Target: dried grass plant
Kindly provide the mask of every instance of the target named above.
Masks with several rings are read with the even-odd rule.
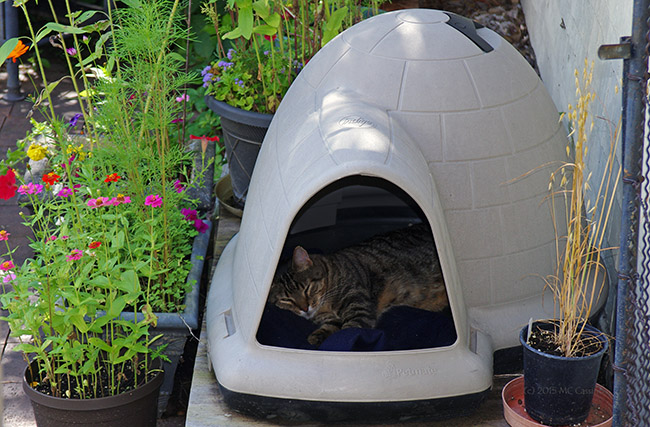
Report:
[[[590,107],[596,96],[592,90],[593,66],[586,61],[582,72],[575,70],[576,105],[569,105],[567,117],[572,129],[566,150],[569,157],[573,154],[573,161],[565,162],[551,174],[549,185],[549,198],[556,236],[557,272],[545,279],[548,288],[552,290],[555,303],[555,315],[557,326],[555,341],[561,353],[567,357],[574,357],[586,344],[583,334],[586,323],[603,291],[603,267],[601,255],[612,248],[603,248],[608,224],[610,220],[621,171],[614,161],[620,135],[620,125],[608,123],[610,130],[610,145],[604,172],[593,198],[587,198],[587,193],[591,190],[590,181],[592,173],[587,170],[586,159],[589,147],[590,135],[594,125]],[[566,213],[564,218],[558,218],[557,203],[562,203]],[[559,235],[561,228],[559,221],[566,221],[566,236]],[[576,145],[572,151],[572,142]]]

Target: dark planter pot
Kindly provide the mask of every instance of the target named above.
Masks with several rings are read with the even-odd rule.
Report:
[[[31,401],[37,426],[58,427],[76,426],[81,427],[109,427],[113,426],[120,427],[126,424],[136,426],[156,426],[158,393],[164,378],[164,373],[160,372],[150,381],[134,390],[114,396],[94,399],[65,399],[51,396],[38,392],[28,385],[32,381],[29,367],[26,367],[22,383],[23,389]],[[154,362],[159,370],[160,364],[159,359]]]
[[[205,100],[207,105],[213,112],[221,117],[221,123],[223,134],[223,138],[232,184],[234,201],[238,208],[242,208],[245,202],[250,180],[260,148],[274,115],[247,111],[231,106],[224,102],[216,100],[213,96],[206,95]]]
[[[209,228],[205,233],[198,234],[194,239],[191,257],[192,267],[186,281],[194,283],[191,290],[184,298],[185,309],[181,312],[167,313],[154,313],[157,317],[157,326],[149,329],[151,337],[162,334],[161,338],[156,341],[157,345],[167,345],[164,353],[171,361],[163,363],[165,378],[160,390],[158,402],[158,416],[162,415],[166,408],[173,390],[175,373],[188,338],[192,336],[193,331],[199,331],[200,286],[204,263],[208,248],[212,229],[212,221],[203,220],[208,224]],[[133,312],[123,312],[121,316],[124,320],[133,321],[134,316]],[[138,321],[143,320],[143,316],[139,314]]]
[[[520,331],[520,341],[523,347],[524,377],[524,400],[526,411],[533,419],[547,425],[571,425],[580,423],[586,419],[589,413],[602,358],[608,347],[608,340],[601,332],[587,324],[585,328],[585,333],[595,337],[602,343],[602,349],[597,353],[584,357],[569,358],[547,354],[535,349],[527,344],[527,326]],[[533,329],[553,330],[555,325],[544,322],[534,322]]]

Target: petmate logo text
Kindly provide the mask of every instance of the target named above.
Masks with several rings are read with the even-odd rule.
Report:
[[[388,363],[382,373],[383,378],[396,378],[401,377],[416,376],[433,375],[437,373],[436,369],[430,366],[420,367],[396,367],[393,363]]]
[[[346,116],[342,118],[338,122],[340,126],[348,127],[361,128],[374,128],[374,124],[370,121],[359,116]]]

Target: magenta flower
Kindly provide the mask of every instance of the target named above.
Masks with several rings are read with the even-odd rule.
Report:
[[[47,241],[53,241],[57,240],[58,237],[55,235],[51,235],[53,236],[49,236],[47,239]]]
[[[145,199],[145,204],[146,206],[150,206],[154,208],[159,207],[161,206],[163,201],[161,197],[158,194],[154,195],[153,194],[148,196]]]
[[[77,51],[74,47],[69,47],[71,48],[67,48],[66,51],[68,54],[68,55],[72,56],[76,55]]]
[[[0,230],[0,241],[7,241],[10,235],[6,230]]]
[[[114,206],[118,206],[118,205],[127,203],[131,203],[131,200],[129,196],[125,196],[122,194],[118,194],[117,196],[112,198],[108,203]]]
[[[3,282],[4,284],[8,284],[15,279],[16,279],[16,275],[12,272],[8,272],[10,273],[5,274],[3,278]]]
[[[199,233],[205,233],[209,228],[208,224],[203,221],[199,219],[196,219],[194,222],[194,226]]]
[[[183,184],[179,181],[181,180],[176,180],[173,185],[177,193],[182,193],[184,190]]]
[[[73,192],[70,188],[66,187],[62,188],[57,194],[59,197],[63,197],[66,198],[73,194]]]
[[[14,268],[15,268],[15,266],[11,260],[7,261],[6,261],[1,264],[0,265],[0,270],[4,271],[8,271]]]
[[[66,240],[70,237],[68,235],[64,235],[62,236],[61,237],[62,240]]]
[[[71,251],[70,255],[67,255],[66,257],[68,261],[73,261],[78,260],[82,257],[83,253],[82,251],[78,249],[75,249]]]
[[[195,221],[198,219],[197,212],[196,210],[188,209],[184,208],[180,210],[182,214],[185,218],[185,220],[190,221]]]
[[[93,209],[96,208],[110,205],[110,200],[106,197],[99,197],[95,199],[90,198],[87,202],[87,206],[88,206]]]
[[[23,195],[28,194],[38,194],[42,192],[43,188],[43,186],[39,184],[34,184],[30,182],[31,183],[21,185],[18,189],[17,192]]]

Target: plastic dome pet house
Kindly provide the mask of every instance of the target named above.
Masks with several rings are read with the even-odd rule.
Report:
[[[357,24],[328,43],[299,74],[274,117],[256,163],[239,232],[229,243],[221,256],[209,291],[206,314],[210,361],[226,401],[238,409],[262,415],[275,411],[337,420],[348,407],[383,418],[392,410],[447,416],[462,413],[467,403],[475,407],[492,385],[493,351],[518,346],[518,332],[528,319],[553,317],[553,301],[541,278],[554,272],[555,249],[553,223],[543,200],[547,193],[550,169],[538,166],[564,158],[566,134],[559,124],[558,113],[538,76],[522,56],[497,34],[457,15],[431,10],[413,9],[382,14]],[[362,240],[378,232],[422,221],[429,223],[438,250],[451,310],[445,322],[413,332],[409,325],[401,333],[428,344],[385,351],[319,351],[259,338],[262,330],[278,329],[277,317],[269,325],[267,299],[273,276],[297,244],[329,252]],[[427,337],[430,331],[440,335],[441,328],[449,329],[440,343]],[[537,170],[523,179],[516,179],[533,170]]]

